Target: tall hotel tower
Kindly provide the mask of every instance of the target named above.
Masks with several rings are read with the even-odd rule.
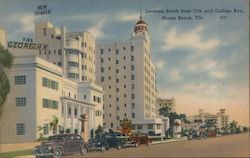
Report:
[[[127,118],[132,121],[133,129],[137,131],[144,132],[154,131],[157,134],[161,133],[161,125],[162,123],[160,118],[156,118],[156,83],[155,78],[156,76],[155,67],[152,61],[151,54],[151,43],[148,28],[148,24],[143,19],[141,15],[139,20],[135,25],[130,40],[125,42],[121,42],[101,43],[96,45],[96,79],[97,83],[102,86],[105,92],[104,95],[104,126],[108,128],[114,128],[112,129],[120,128],[120,120]]]

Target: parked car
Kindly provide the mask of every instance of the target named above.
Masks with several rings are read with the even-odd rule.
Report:
[[[33,155],[37,156],[35,157],[38,158],[60,158],[64,155],[68,155],[72,154],[79,153],[84,156],[87,152],[86,144],[84,142],[81,136],[76,134],[57,134],[59,135],[50,136],[46,142],[42,142],[41,145],[37,146],[33,149]]]
[[[123,141],[120,139],[119,139],[116,137],[114,132],[103,132],[105,133],[101,133],[97,135],[94,139],[90,139],[89,142],[89,146],[90,150],[95,150],[99,151],[104,152],[110,148],[117,148],[119,150],[121,149],[123,145]]]
[[[148,145],[149,146],[152,142],[152,141],[148,136],[147,134],[143,133],[134,133],[129,136],[129,140],[135,143],[135,147],[137,144],[138,146],[142,144]]]

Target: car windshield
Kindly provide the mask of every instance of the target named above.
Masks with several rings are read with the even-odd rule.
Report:
[[[53,136],[49,137],[49,141],[61,140],[65,140],[65,136],[63,135],[56,135],[58,136]]]

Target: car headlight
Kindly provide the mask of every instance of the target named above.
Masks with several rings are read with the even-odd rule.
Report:
[[[52,150],[53,149],[50,145],[48,148],[48,150]]]

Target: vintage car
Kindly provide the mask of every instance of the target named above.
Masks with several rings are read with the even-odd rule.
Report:
[[[134,133],[129,136],[129,140],[134,143],[136,147],[142,144],[144,144],[149,146],[152,142],[152,141],[148,136],[147,134],[143,133]]]
[[[79,153],[84,156],[87,152],[86,144],[84,143],[82,138],[80,135],[74,134],[57,134],[59,135],[50,136],[46,142],[42,142],[41,145],[37,146],[33,149],[33,155],[37,156],[35,157],[38,158],[60,158],[64,155],[68,155],[72,154]]]
[[[101,133],[97,135],[94,139],[90,139],[88,145],[90,150],[94,150],[104,152],[110,148],[117,148],[119,150],[122,148],[123,144],[122,140],[117,138],[114,132],[103,132],[105,133]]]

